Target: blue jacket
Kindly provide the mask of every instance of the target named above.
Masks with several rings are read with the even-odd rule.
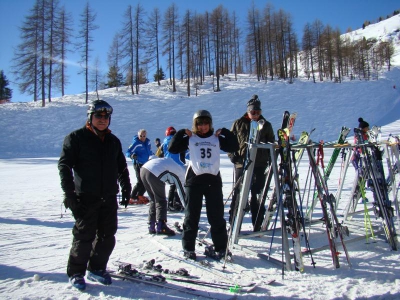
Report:
[[[183,161],[181,161],[180,155],[179,153],[173,154],[172,153],[168,151],[168,146],[173,136],[174,135],[168,135],[164,140],[161,146],[164,154],[164,157],[169,157],[173,159],[178,165],[184,165]]]
[[[173,137],[173,135],[171,135],[166,137],[165,138],[161,146],[159,147],[162,147],[162,151],[164,155],[164,157],[168,157],[172,158],[175,162],[182,166],[183,165],[185,164],[185,158],[188,158],[188,156],[186,156],[181,153],[174,154],[168,151],[168,147],[170,142]]]
[[[133,137],[133,139],[132,143],[129,147],[125,154],[127,158],[128,157],[131,157],[132,154],[135,154],[137,156],[136,161],[137,163],[142,164],[146,163],[151,155],[153,155],[153,153],[151,149],[151,143],[150,141],[147,137],[144,142],[141,141],[137,135]]]

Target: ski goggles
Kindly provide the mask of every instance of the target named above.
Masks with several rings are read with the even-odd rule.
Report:
[[[103,103],[105,104],[96,104],[94,108],[94,114],[106,113],[107,115],[111,115],[113,113],[113,109],[110,105]]]

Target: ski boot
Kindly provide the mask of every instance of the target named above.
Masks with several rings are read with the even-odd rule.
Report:
[[[204,255],[206,255],[206,256],[216,260],[220,260],[220,259],[213,245],[206,245],[205,248]]]
[[[183,250],[183,254],[185,258],[190,259],[196,261],[197,258],[196,255],[195,251],[191,251]]]
[[[112,281],[110,274],[104,270],[95,270],[97,271],[91,270],[93,271],[88,271],[87,277],[89,280],[98,282],[104,285],[109,285],[113,282]]]
[[[69,278],[69,283],[70,281],[71,286],[81,291],[85,290],[86,286],[86,281],[85,283],[84,275],[80,274],[75,274]]]
[[[226,256],[226,260],[231,262],[233,260],[232,257],[232,253],[228,250],[227,254],[225,250],[220,250],[222,251],[217,252],[217,257],[218,255],[219,259],[225,259]]]
[[[159,220],[157,223],[157,227],[156,232],[158,235],[162,235],[173,236],[175,235],[175,231],[171,230],[166,224],[166,221],[164,220]]]
[[[151,221],[147,224],[149,225],[148,228],[149,234],[156,234],[156,230],[155,225],[156,225],[155,221]]]

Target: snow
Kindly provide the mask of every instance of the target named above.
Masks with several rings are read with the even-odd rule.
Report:
[[[147,285],[115,280],[110,287],[89,282],[85,292],[76,291],[68,283],[66,267],[72,236],[73,219],[69,211],[63,210],[57,163],[64,135],[84,125],[86,114],[84,95],[70,95],[56,99],[41,109],[41,103],[11,103],[0,106],[0,199],[0,299],[192,299],[192,296],[179,292]],[[231,124],[245,112],[246,104],[253,94],[258,94],[262,102],[263,114],[272,124],[275,131],[279,128],[283,111],[298,112],[293,134],[298,137],[301,132],[317,128],[311,137],[315,141],[331,141],[337,139],[341,126],[356,127],[360,116],[372,125],[382,126],[382,138],[386,139],[389,134],[400,134],[400,62],[389,72],[385,73],[376,81],[345,81],[339,84],[325,81],[316,83],[302,79],[295,80],[293,84],[282,81],[257,82],[256,78],[241,74],[236,82],[231,74],[221,79],[221,92],[213,92],[212,78],[208,78],[196,97],[193,89],[191,97],[187,97],[185,84],[178,83],[178,93],[172,93],[166,80],[159,86],[152,82],[141,87],[141,94],[132,96],[126,88],[102,90],[99,95],[114,107],[110,129],[120,138],[125,151],[138,130],[145,127],[152,142],[156,137],[163,138],[166,127],[173,126],[177,129],[190,127],[193,114],[197,109],[207,109],[212,113],[215,128],[225,127],[230,128]],[[223,271],[221,264],[213,263],[225,278],[167,257],[158,250],[179,252],[181,248],[180,234],[173,237],[150,236],[147,232],[147,206],[131,206],[119,211],[119,226],[116,246],[110,258],[109,268],[114,270],[116,261],[127,261],[138,265],[153,258],[164,267],[175,270],[182,267],[203,280],[234,283],[275,280],[271,286],[261,282],[251,294],[242,294],[239,298],[314,299],[398,299],[400,295],[400,275],[399,252],[390,250],[380,229],[380,223],[370,211],[376,239],[350,241],[364,230],[362,215],[355,216],[347,246],[352,266],[348,265],[340,247],[340,269],[333,269],[329,251],[314,252],[315,269],[311,264],[310,256],[304,255],[305,269],[303,273],[287,270],[282,277],[282,266],[239,249],[232,249],[235,261]],[[268,253],[272,233],[265,236],[239,240],[239,244],[259,253]],[[225,202],[232,189],[232,165],[226,155],[221,153],[221,170]],[[231,299],[236,295],[226,290],[220,290],[174,282],[174,286],[189,286],[203,291],[204,295],[221,299]],[[313,227],[310,232],[310,243],[313,248],[328,244],[322,225]],[[348,200],[355,171],[350,167],[346,177],[338,212],[338,217]],[[328,183],[332,193],[336,192],[341,172],[339,157]],[[299,169],[300,186],[303,187],[308,171],[308,159],[305,153]],[[280,259],[280,236],[277,232],[273,244],[273,257]],[[168,213],[168,224],[183,221],[183,213]],[[243,233],[251,229],[250,215],[246,214],[242,227]],[[209,229],[204,208],[200,226]],[[136,183],[133,168],[128,160],[132,182]],[[325,166],[329,160],[331,149],[325,149]],[[367,27],[364,31],[376,29],[375,24]],[[368,191],[367,196],[371,207],[372,195]],[[229,201],[224,215],[228,217]],[[198,246],[197,250],[200,255],[202,247]],[[388,24],[385,33],[390,34]],[[320,213],[317,204],[316,217]],[[396,58],[400,55],[396,47]]]

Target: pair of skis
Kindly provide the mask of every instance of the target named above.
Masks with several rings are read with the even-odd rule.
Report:
[[[348,233],[347,228],[340,223],[337,217],[335,209],[335,203],[336,201],[334,195],[329,193],[328,187],[324,177],[319,169],[314,156],[312,148],[308,146],[307,150],[309,158],[310,166],[313,176],[314,176],[318,199],[320,200],[321,207],[323,215],[322,219],[325,225],[326,229],[327,236],[331,253],[332,261],[335,268],[340,268],[339,257],[340,253],[337,248],[336,240],[339,238],[349,266],[351,266],[350,259],[344,240],[344,236],[343,235]]]
[[[277,197],[276,192],[274,192],[270,201],[269,202],[262,225],[261,226],[261,231],[267,230],[270,224],[277,207]],[[285,111],[283,115],[281,129],[287,129],[289,137],[292,132],[295,121],[297,117],[297,113],[295,112],[291,114],[289,111]],[[264,204],[266,200],[271,181],[273,175],[272,168],[271,165],[267,173],[267,177],[262,193],[262,203]]]
[[[145,268],[144,271],[138,270],[139,268],[130,263],[126,263],[118,262],[118,273],[111,271],[111,276],[115,275],[122,276],[126,279],[135,279],[141,282],[143,281],[153,283],[163,283],[163,287],[171,287],[168,285],[169,281],[177,282],[186,283],[193,285],[197,285],[226,290],[228,290],[235,293],[240,291],[247,292],[256,285],[256,283],[252,283],[245,285],[240,286],[238,285],[233,285],[227,282],[214,282],[201,280],[196,277],[190,275],[187,271],[183,272],[184,269],[179,269],[177,273],[172,273],[167,269],[161,271],[161,265],[154,266],[157,268]],[[154,264],[155,260],[150,261],[145,265]]]
[[[172,284],[165,281],[159,281],[153,278],[155,277],[147,277],[139,276],[130,272],[122,271],[117,272],[110,272],[110,276],[117,279],[126,280],[131,281],[135,283],[141,283],[149,285],[154,286],[160,287],[179,292],[187,294],[192,296],[199,297],[203,297],[209,299],[218,299],[210,296],[208,292],[202,291],[195,289]]]
[[[279,152],[281,160],[280,165],[280,176],[281,180],[280,193],[283,196],[282,199],[283,208],[287,209],[285,224],[288,231],[292,238],[295,268],[297,271],[304,272],[304,266],[302,256],[300,240],[300,233],[302,226],[302,215],[297,204],[294,185],[295,181],[292,171],[291,149],[289,139],[289,129],[278,129],[277,133],[278,135],[278,140]]]
[[[373,205],[376,218],[381,218],[386,238],[392,250],[398,250],[396,232],[394,224],[394,210],[392,206],[392,202],[389,200],[388,187],[385,177],[382,161],[382,151],[375,145],[362,144],[362,131],[355,127],[354,132],[357,138],[358,143],[357,147],[361,151],[360,156],[362,165],[368,179],[367,182],[368,187],[372,190],[374,200]]]
[[[335,164],[339,155],[342,149],[338,148],[334,148],[332,155],[327,166],[324,170],[323,181],[327,182]],[[311,221],[312,217],[312,214],[317,202],[318,202],[318,194],[317,190],[314,194],[312,202],[309,208],[307,209],[305,219]],[[343,145],[346,141],[347,136],[350,131],[350,129],[344,126],[341,129],[337,142],[338,145]]]

